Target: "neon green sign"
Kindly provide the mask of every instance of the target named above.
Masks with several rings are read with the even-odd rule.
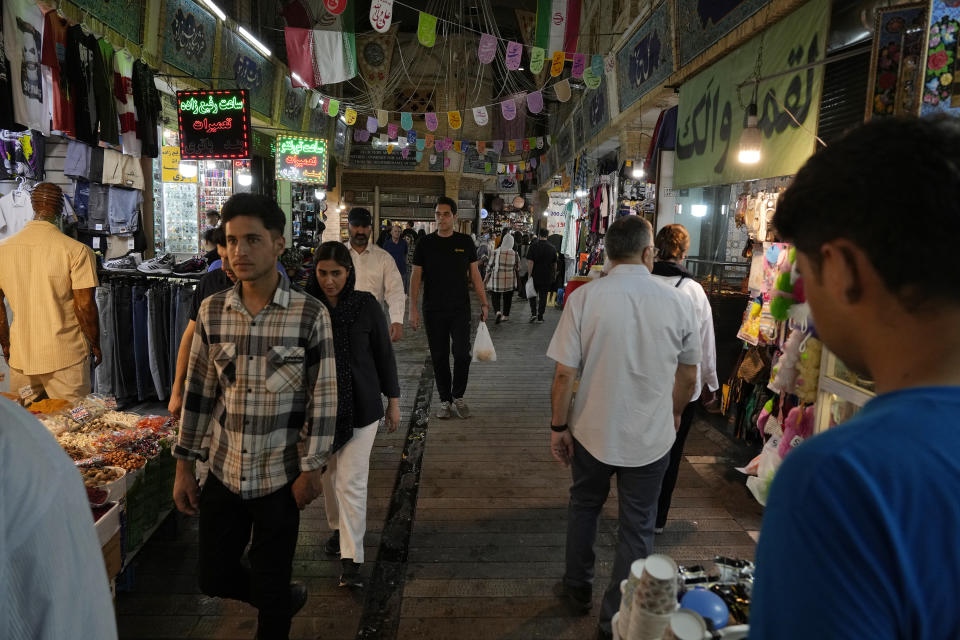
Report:
[[[217,114],[222,111],[235,111],[244,109],[244,103],[243,99],[236,96],[215,100],[213,95],[208,95],[206,100],[193,98],[181,101],[179,107],[181,111],[197,115]]]

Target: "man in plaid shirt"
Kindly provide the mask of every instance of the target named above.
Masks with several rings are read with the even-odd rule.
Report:
[[[323,303],[290,288],[289,282],[278,274],[274,265],[284,248],[284,215],[273,200],[256,194],[236,194],[222,208],[230,263],[240,282],[232,288],[205,299],[199,310],[189,361],[179,440],[172,453],[178,460],[173,498],[181,512],[200,515],[199,581],[206,595],[239,599],[259,608],[258,639],[287,639],[292,617],[307,601],[305,585],[289,583],[299,529],[299,512],[320,495],[322,468],[327,460],[335,429],[337,390],[331,322]],[[209,460],[210,472],[201,492],[192,469],[195,459]],[[252,535],[249,571],[239,561]],[[209,431],[209,448],[202,444]]]

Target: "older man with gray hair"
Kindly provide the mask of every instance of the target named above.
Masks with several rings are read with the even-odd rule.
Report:
[[[610,489],[610,476],[617,475],[619,510],[619,536],[611,580],[603,600],[599,620],[598,638],[611,637],[611,618],[619,606],[619,582],[627,576],[630,563],[651,553],[659,492],[682,411],[693,395],[701,352],[697,317],[689,298],[650,275],[656,254],[651,225],[641,217],[629,216],[614,222],[604,239],[610,264],[609,275],[571,293],[546,355],[557,362],[552,391],[551,452],[558,462],[572,467],[566,550],[566,571],[559,589],[572,607],[582,614],[590,610],[594,575],[594,548],[599,516]],[[581,380],[569,422],[568,414],[578,373]]]

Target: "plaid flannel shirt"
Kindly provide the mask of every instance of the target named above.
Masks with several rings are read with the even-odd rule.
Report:
[[[209,460],[211,470],[227,488],[246,500],[270,494],[296,479],[300,472],[320,469],[327,461],[334,436],[337,404],[336,374],[330,315],[322,303],[303,293],[292,290],[282,277],[272,300],[255,318],[246,310],[241,298],[241,283],[228,290],[209,297],[201,304],[189,359],[179,441],[172,451],[176,458]],[[211,438],[208,449],[201,444],[209,429]]]

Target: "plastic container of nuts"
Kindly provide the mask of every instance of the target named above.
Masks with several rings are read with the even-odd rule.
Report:
[[[86,485],[96,487],[107,491],[108,494],[107,501],[119,501],[124,497],[126,490],[126,470],[120,467],[108,466],[92,466],[79,469]]]

